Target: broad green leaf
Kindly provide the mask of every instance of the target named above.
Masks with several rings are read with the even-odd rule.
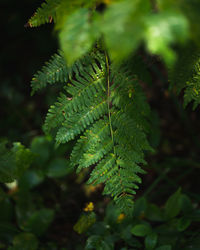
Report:
[[[96,250],[100,245],[102,240],[101,236],[97,235],[93,235],[91,236],[87,239],[85,250],[86,248],[86,250],[93,249],[95,248]]]
[[[7,142],[6,141],[0,143],[0,182],[11,182],[20,177],[25,170],[29,167],[33,160],[33,154],[20,143],[19,142],[13,143],[13,147],[9,150],[6,146]]]
[[[107,224],[111,225],[115,225],[117,221],[119,214],[120,216],[120,211],[111,201],[106,208],[106,214],[104,220]]]
[[[191,213],[193,211],[193,207],[192,203],[190,199],[187,195],[183,194],[181,196],[181,209],[185,215],[186,214]]]
[[[131,233],[136,236],[140,236],[143,237],[147,235],[151,232],[151,230],[150,226],[143,224],[137,224],[139,225],[135,225],[131,230]]]
[[[94,250],[92,249],[101,250],[114,250],[114,248],[113,243],[109,241],[108,243],[105,238],[104,240],[101,236],[97,235],[93,235],[88,238],[86,243],[85,250],[91,250],[89,249]]]
[[[181,207],[181,188],[179,188],[174,194],[170,196],[165,205],[165,215],[166,219],[170,219],[175,217],[179,214]]]
[[[157,243],[157,241],[158,235],[154,232],[150,233],[150,234],[146,236],[145,241],[145,246],[147,250],[149,250],[154,249]]]
[[[92,213],[89,213],[81,215],[81,216],[78,221],[74,226],[73,228],[74,230],[75,231],[80,234],[84,233],[86,231],[94,224],[96,220],[96,216],[94,212],[90,212]]]
[[[22,144],[18,142],[14,142],[13,145],[12,151],[15,155],[16,167],[16,169],[14,173],[16,177],[21,176],[24,172],[30,165],[32,162],[34,158],[34,156],[32,152],[28,149],[25,148]]]
[[[25,189],[25,190],[33,188],[38,185],[44,180],[44,176],[42,172],[41,174],[41,171],[33,170],[29,170],[25,172],[19,180],[19,188]]]
[[[52,160],[49,165],[47,169],[47,175],[48,177],[52,177],[56,178],[57,177],[61,177],[66,175],[70,173],[73,169],[74,168],[71,168],[69,163],[66,159],[60,158],[56,158]]]
[[[199,0],[192,0],[188,1],[184,0],[180,0],[179,3],[179,7],[183,12],[184,14],[188,19],[190,23],[190,29],[191,37],[197,45],[199,47],[200,32],[199,29],[200,16],[199,14],[200,4]]]
[[[35,137],[31,143],[31,147],[30,148],[32,152],[36,155],[35,163],[40,166],[47,162],[50,156],[51,150],[53,143],[51,146],[51,139],[47,137],[43,136],[37,136],[39,137]]]
[[[98,36],[98,30],[95,24],[95,22],[91,22],[90,18],[91,18],[89,10],[88,10],[84,8],[80,8],[79,10],[67,17],[65,22],[60,32],[59,37],[60,45],[68,64],[71,65],[75,60],[79,58],[91,49],[91,48]]]
[[[190,225],[191,224],[191,220],[187,218],[183,217],[181,217],[178,221],[177,227],[178,231],[182,232],[183,231],[187,229]]]
[[[164,217],[163,219],[163,215],[160,208],[157,205],[153,204],[149,204],[147,209],[145,215],[146,218],[152,221],[163,221]]]
[[[141,198],[135,201],[133,215],[134,217],[138,217],[144,215],[145,212],[147,207],[147,202],[145,198],[143,198],[145,197]]]
[[[171,45],[175,44],[177,42],[181,43],[185,41],[188,37],[189,33],[189,25],[187,20],[185,16],[178,12],[161,12],[147,17],[146,22],[146,27],[145,40],[147,48],[151,53],[156,54],[161,56],[168,65],[173,64],[176,58],[175,52],[171,49]]]
[[[144,36],[144,18],[150,10],[150,2],[146,0],[140,1],[124,0],[126,1],[120,1],[116,3],[110,5],[110,7],[106,10],[102,24],[102,32],[103,32],[107,48],[110,53],[111,57],[114,61],[123,59],[129,55],[133,51],[137,49]]]
[[[27,231],[33,233],[38,236],[42,235],[48,228],[54,218],[54,211],[50,209],[40,209],[40,210],[33,212],[29,217],[23,224],[23,227],[21,224],[22,229],[25,231]]]
[[[13,247],[10,247],[9,250],[37,250],[38,248],[38,241],[37,239],[33,234],[29,233],[22,233],[15,236],[15,238],[13,240]]]

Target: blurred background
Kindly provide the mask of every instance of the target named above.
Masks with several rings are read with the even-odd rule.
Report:
[[[0,76],[1,81],[0,88],[1,110],[1,118],[0,135],[8,138],[13,141],[20,141],[26,144],[30,142],[30,138],[41,133],[41,125],[44,120],[44,113],[47,110],[49,102],[51,102],[49,95],[38,96],[30,97],[30,82],[34,73],[41,68],[45,61],[49,60],[50,56],[57,51],[57,41],[52,31],[53,25],[45,25],[39,28],[27,28],[25,27],[28,20],[34,13],[36,9],[41,3],[41,1],[35,0],[24,1],[4,0],[0,0],[0,10],[2,19],[1,38]]]

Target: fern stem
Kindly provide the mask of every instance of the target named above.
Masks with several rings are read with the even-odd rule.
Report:
[[[111,137],[113,145],[114,156],[115,154],[116,156],[115,152],[114,141],[114,137],[112,125],[111,118],[110,103],[110,72],[109,61],[108,56],[106,51],[105,54],[106,65],[107,75],[107,100],[108,112],[109,124]]]
[[[106,51],[105,52],[106,65],[107,73],[107,98],[108,114],[109,120],[110,132],[113,145],[113,151],[115,158],[116,156],[116,152],[114,142],[114,135],[113,131],[111,118],[110,103],[110,71],[108,55]],[[117,160],[116,162],[119,172],[118,171],[118,175],[120,179],[120,183],[123,187],[124,190],[124,187],[120,173],[120,167],[117,163]],[[124,191],[122,195],[126,195],[126,194]]]

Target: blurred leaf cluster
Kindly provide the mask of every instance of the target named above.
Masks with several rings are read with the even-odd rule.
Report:
[[[161,56],[168,65],[172,65],[175,61],[176,57],[176,53],[173,48],[177,43],[182,44],[189,40],[193,40],[198,46],[198,37],[199,32],[196,28],[199,18],[196,10],[199,6],[198,1],[192,1],[189,3],[184,0],[177,1],[176,4],[171,4],[171,0],[163,1],[151,1],[147,0],[143,1],[119,0],[108,1],[100,0],[90,0],[86,2],[78,0],[74,1],[64,1],[66,0],[53,1],[49,0],[42,4],[40,8],[35,13],[28,23],[30,27],[36,27],[42,24],[54,21],[56,24],[56,29],[59,33],[60,46],[63,51],[69,65],[90,50],[96,41],[103,38],[106,47],[110,55],[112,60],[116,62],[126,58],[143,44],[149,52]]]
[[[122,250],[133,249],[144,249],[149,250],[153,249],[158,250],[185,249],[198,249],[200,245],[199,239],[199,235],[192,233],[191,229],[199,224],[200,216],[200,210],[195,208],[194,204],[191,201],[188,196],[182,193],[180,187],[175,193],[170,196],[162,207],[160,207],[154,203],[150,202],[145,197],[141,197],[136,201],[134,213],[132,219],[122,216],[113,204],[109,204],[106,209],[106,213],[103,221],[98,221],[90,227],[87,234],[88,236],[85,249],[118,249]]]
[[[63,150],[66,150],[66,147],[55,150],[52,138],[48,138],[43,136],[38,136],[33,139],[30,145],[30,149],[26,149],[19,143],[14,143],[13,149],[5,149],[5,143],[0,144],[3,149],[1,152],[0,162],[2,170],[0,175],[1,177],[1,182],[7,183],[0,188],[0,240],[2,244],[1,248],[13,249],[32,249],[34,250],[39,248],[39,242],[38,238],[43,236],[54,219],[55,207],[49,208],[46,205],[43,199],[46,198],[41,196],[39,187],[43,186],[46,190],[45,180],[47,182],[47,178],[54,179],[67,176],[71,173],[71,169],[68,167],[69,163],[63,156]],[[49,249],[47,243],[46,247],[40,249]],[[10,245],[14,245],[7,248]]]

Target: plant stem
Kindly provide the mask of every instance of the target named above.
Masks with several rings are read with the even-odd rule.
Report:
[[[109,120],[110,132],[113,145],[114,154],[115,154],[114,139],[114,137],[112,125],[111,118],[110,103],[110,72],[109,61],[107,53],[105,52],[106,65],[107,75],[107,99],[108,115]]]

